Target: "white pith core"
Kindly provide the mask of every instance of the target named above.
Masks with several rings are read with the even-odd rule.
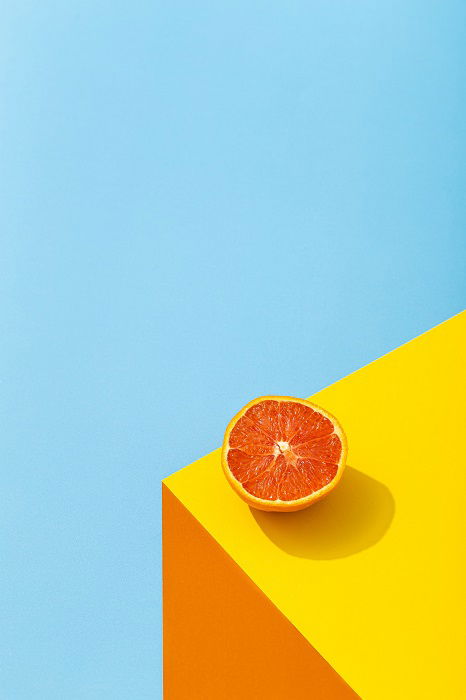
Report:
[[[284,453],[290,449],[290,446],[288,442],[284,441],[277,441],[274,451],[275,456],[279,455],[280,453]]]

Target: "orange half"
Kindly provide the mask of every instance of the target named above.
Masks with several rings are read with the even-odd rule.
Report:
[[[249,402],[231,421],[226,430],[222,451],[222,465],[226,476],[233,489],[251,506],[261,510],[274,511],[293,511],[305,508],[329,493],[339,482],[345,466],[347,451],[346,437],[337,419],[323,409],[304,399],[278,396],[264,396]]]

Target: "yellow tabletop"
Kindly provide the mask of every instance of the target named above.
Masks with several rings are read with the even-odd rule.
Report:
[[[310,398],[340,418],[349,442],[348,468],[339,486],[325,499],[304,511],[289,514],[254,512],[234,494],[222,473],[219,449],[169,477],[164,482],[235,561],[359,695],[370,700],[432,698],[446,700],[466,697],[465,578],[466,464],[464,443],[466,438],[465,404],[466,400],[465,363],[466,312],[456,316]]]

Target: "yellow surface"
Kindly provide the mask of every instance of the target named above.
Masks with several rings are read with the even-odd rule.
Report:
[[[303,512],[282,514],[253,511],[233,492],[222,473],[219,449],[168,478],[164,482],[239,565],[363,699],[453,699],[466,697],[465,580],[466,465],[464,444],[466,437],[465,405],[466,397],[465,364],[466,311],[310,398],[340,418],[349,440],[348,468],[339,486],[327,498]]]

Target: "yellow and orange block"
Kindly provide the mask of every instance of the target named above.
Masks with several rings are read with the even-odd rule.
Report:
[[[235,495],[222,473],[219,449],[169,477],[163,483],[164,700],[242,700],[363,698],[369,700],[458,700],[466,697],[465,573],[466,497],[466,316],[463,312],[312,397],[314,401],[338,417],[347,433],[349,446],[348,465],[341,483],[327,498],[304,511],[283,514],[253,511]]]

